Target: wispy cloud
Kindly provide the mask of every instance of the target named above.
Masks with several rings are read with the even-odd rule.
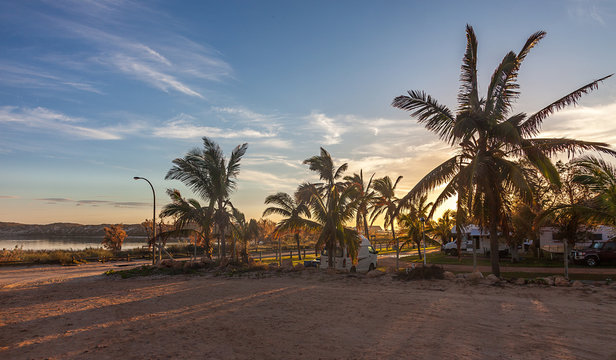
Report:
[[[271,191],[280,192],[278,191],[290,192],[294,191],[302,180],[298,178],[286,176],[282,176],[263,171],[248,169],[242,169],[239,178],[242,182],[246,181],[255,183],[265,188],[266,190]]]
[[[330,117],[322,113],[314,112],[306,117],[312,128],[322,133],[322,141],[324,145],[331,145],[340,143],[342,140],[342,135],[348,131],[348,127],[344,124],[342,120]]]
[[[121,208],[138,207],[150,207],[153,205],[151,203],[137,202],[121,202],[117,201],[95,200],[91,200],[87,199],[83,200],[77,200],[66,198],[60,198],[53,197],[49,198],[39,198],[35,200],[44,202],[49,205],[62,204],[69,204],[77,206],[87,206],[91,207],[108,206]]]
[[[584,22],[591,22],[599,24],[605,26],[605,21],[602,14],[605,10],[600,7],[600,2],[593,0],[570,0],[567,5],[567,11],[570,17],[576,20]]]
[[[73,117],[41,107],[33,108],[20,108],[12,106],[4,106],[0,108],[0,124],[11,126],[18,128],[32,128],[62,133],[86,139],[109,140],[114,140],[121,139],[121,136],[114,132],[106,129],[100,129],[83,126],[78,124],[87,122],[84,119]]]
[[[186,114],[181,114],[167,122],[163,126],[154,128],[153,135],[158,137],[184,139],[197,138],[205,136],[216,138],[222,138],[226,139],[235,138],[265,138],[276,137],[275,133],[247,128],[240,129],[228,128],[220,128],[195,124],[195,118]]]
[[[70,89],[84,91],[99,94],[104,94],[93,84],[86,81],[81,81],[73,76],[64,73],[54,74],[50,73],[50,70],[42,70],[34,66],[17,65],[7,61],[0,63],[0,83],[11,86],[33,88],[43,88],[53,90],[63,90]]]
[[[6,195],[0,195],[0,199],[19,199],[19,197],[18,196]]]
[[[563,110],[553,115],[544,121],[542,131],[539,136],[542,137],[567,137],[580,140],[604,142],[616,147],[616,103],[589,107],[584,106],[580,106]]]
[[[127,28],[121,23],[116,23],[104,16],[100,21],[90,22],[48,16],[48,20],[57,28],[61,30],[61,36],[68,36],[85,41],[85,46],[92,55],[87,58],[95,65],[103,65],[113,70],[146,83],[165,92],[175,91],[192,97],[205,98],[198,88],[195,79],[214,81],[219,81],[232,75],[232,67],[221,58],[217,52],[170,31],[161,29],[155,29],[161,33],[152,37],[147,44],[140,39],[144,37],[132,28]],[[112,10],[116,12],[122,11],[121,5]],[[81,9],[85,13],[89,7],[85,6]]]

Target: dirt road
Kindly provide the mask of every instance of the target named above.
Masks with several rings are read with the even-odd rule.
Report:
[[[199,358],[222,359],[375,359],[616,359],[615,322],[605,320],[616,308],[616,289],[612,287],[559,288],[471,285],[441,280],[403,283],[388,277],[372,278],[307,271],[284,274],[271,274],[259,279],[201,276],[174,276],[122,279],[86,272],[81,277],[71,273],[32,282],[12,281],[0,270],[5,285],[0,291],[0,359],[136,359]]]

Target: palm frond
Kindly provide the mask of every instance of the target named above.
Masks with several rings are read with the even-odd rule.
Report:
[[[419,123],[424,125],[430,131],[434,132],[442,139],[448,142],[453,141],[452,136],[452,130],[455,122],[455,118],[451,111],[445,106],[440,104],[429,95],[422,91],[408,91],[408,96],[398,96],[392,101],[392,106],[407,111],[411,111],[411,116],[417,117]]]

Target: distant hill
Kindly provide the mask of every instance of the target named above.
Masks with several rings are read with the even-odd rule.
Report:
[[[31,224],[24,224],[9,222],[0,222],[0,238],[4,238],[16,236],[20,237],[27,236],[90,236],[94,237],[99,236],[104,236],[104,228],[112,224],[89,225],[85,225],[73,223],[54,223],[45,225]],[[123,227],[128,236],[146,236],[146,232],[140,224],[124,224]]]

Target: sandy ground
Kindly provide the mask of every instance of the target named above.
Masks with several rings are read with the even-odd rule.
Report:
[[[32,273],[46,274],[27,281],[21,276],[10,275],[11,268],[0,268],[0,359],[143,359],[192,358],[225,359],[510,359],[616,359],[616,288],[593,286],[570,288],[479,284],[473,285],[442,280],[438,281],[399,282],[386,275],[379,278],[330,274],[307,271],[269,275],[264,278],[236,278],[205,276],[175,276],[123,279],[101,275],[98,271],[111,265],[101,264],[81,272],[61,267],[46,267],[46,272],[32,269]]]

